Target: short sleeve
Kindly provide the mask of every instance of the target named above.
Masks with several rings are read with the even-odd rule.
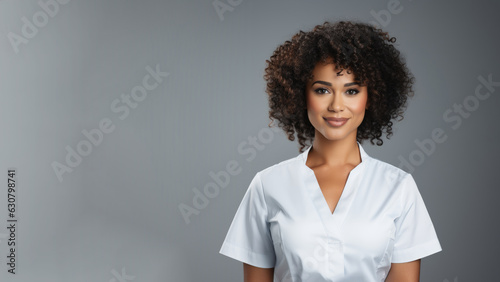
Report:
[[[420,193],[414,180],[411,174],[407,174],[402,181],[402,189],[401,198],[402,212],[400,216],[395,222],[396,230],[393,254],[392,259],[392,263],[400,263],[407,262],[419,259],[441,251],[442,249],[430,217]]]
[[[262,183],[258,172],[251,182],[246,192],[234,217],[225,239],[220,250],[220,253],[229,257],[254,266],[264,268],[270,268],[274,267],[276,259],[271,235],[267,218],[268,213],[263,191]]]

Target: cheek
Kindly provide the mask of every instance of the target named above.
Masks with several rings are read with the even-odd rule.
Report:
[[[308,95],[307,98],[307,109],[309,114],[314,113],[320,112],[321,111],[323,106],[320,100],[318,99],[317,99],[311,95]]]
[[[353,113],[360,114],[364,114],[364,113],[366,109],[367,101],[367,97],[366,95],[362,95],[364,96],[360,97],[354,101],[353,102],[350,107],[353,112]]]

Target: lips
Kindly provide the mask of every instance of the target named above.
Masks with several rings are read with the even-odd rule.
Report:
[[[347,122],[348,118],[340,118],[328,117],[323,119],[329,124],[334,127],[339,127],[343,125]]]

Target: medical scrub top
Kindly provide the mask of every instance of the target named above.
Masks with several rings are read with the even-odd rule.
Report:
[[[274,268],[274,281],[384,281],[390,269],[392,263],[410,262],[438,252],[442,250],[432,222],[412,175],[390,164],[368,156],[358,141],[361,161],[349,174],[343,191],[335,209],[332,213],[322,193],[313,170],[307,166],[306,161],[312,145],[296,157],[280,162],[257,173],[252,180],[237,211],[219,253],[237,260],[261,268]]]

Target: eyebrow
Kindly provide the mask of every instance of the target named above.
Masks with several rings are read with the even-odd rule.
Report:
[[[311,86],[317,83],[323,84],[328,86],[332,86],[332,84],[328,82],[322,81],[318,81],[320,80],[313,82],[311,85]],[[344,87],[348,87],[354,85],[360,85],[360,83],[358,82],[352,82],[344,84]]]

